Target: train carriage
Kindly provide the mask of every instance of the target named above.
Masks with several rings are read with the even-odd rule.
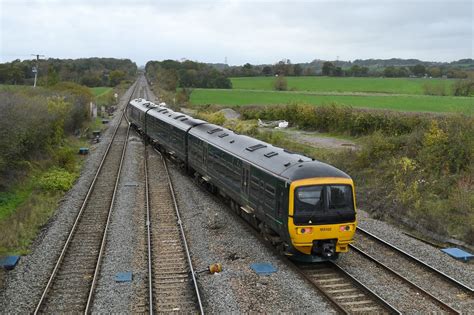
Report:
[[[355,196],[353,181],[348,175],[334,167],[295,153],[290,152],[250,137],[236,134],[232,131],[153,104],[148,104],[141,100],[134,100],[128,105],[127,114],[132,124],[138,128],[156,147],[180,161],[187,170],[206,181],[213,191],[217,191],[230,202],[232,209],[256,227],[269,239],[287,254],[299,259],[311,261],[334,259],[341,253],[348,251],[348,244],[352,242],[356,227]]]
[[[193,118],[184,114],[175,112],[166,107],[158,107],[153,110],[148,112],[146,120],[147,126],[147,136],[157,143],[168,153],[178,159],[183,163],[187,163],[187,133],[189,129],[197,125],[205,123],[204,121]]]
[[[131,123],[135,129],[137,129],[141,133],[146,134],[146,115],[147,111],[157,107],[155,104],[144,99],[133,99],[129,104],[126,109],[126,114],[128,119]]]
[[[242,215],[261,230],[268,233],[268,237],[283,244],[287,254],[301,254],[331,257],[346,251],[355,231],[355,199],[352,181],[347,174],[331,166],[285,150],[246,136],[238,135],[227,129],[211,124],[203,124],[191,129],[189,133],[189,167],[201,174],[225,196],[230,198],[233,208],[242,209]]]

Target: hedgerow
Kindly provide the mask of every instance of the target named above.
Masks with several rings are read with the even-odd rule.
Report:
[[[415,129],[426,126],[428,122],[426,118],[426,114],[405,113],[356,109],[349,106],[339,106],[335,104],[320,106],[293,103],[285,106],[266,106],[244,107],[239,108],[244,119],[287,120],[293,125],[305,130],[316,130],[322,132],[333,132],[344,133],[353,136],[360,136],[372,134],[374,132],[379,131],[386,135],[399,135],[413,132]]]

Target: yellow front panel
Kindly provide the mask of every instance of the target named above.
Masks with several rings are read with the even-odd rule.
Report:
[[[288,217],[288,227],[291,240],[294,247],[303,253],[307,254],[311,254],[311,250],[314,240],[329,239],[337,239],[336,252],[347,252],[347,245],[353,241],[353,237],[356,229],[356,221],[349,223],[343,223],[323,225],[294,225],[292,217]],[[354,210],[355,208],[355,192],[352,180],[343,178],[314,178],[295,181],[290,185],[289,202],[289,215],[293,217],[294,211],[294,192],[297,187],[302,186],[317,185],[340,184],[350,185],[352,188],[354,204]]]

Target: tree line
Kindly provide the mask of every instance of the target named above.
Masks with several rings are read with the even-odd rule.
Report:
[[[456,62],[448,63],[425,62],[414,59],[405,60],[401,59],[377,60],[356,60],[352,62],[344,61],[331,61],[315,60],[309,63],[298,63],[294,64],[288,59],[282,59],[274,64],[260,65],[254,65],[247,63],[241,66],[230,66],[223,64],[212,64],[213,67],[223,72],[226,76],[233,77],[272,76],[278,75],[291,76],[311,76],[318,75],[342,77],[426,77],[466,78],[473,75],[474,71],[474,60],[470,59],[463,59]]]
[[[177,88],[217,88],[228,89],[233,87],[230,80],[226,74],[207,64],[188,60],[182,62],[173,60],[165,60],[163,61],[151,61],[147,62],[145,69],[148,77],[150,81],[155,82],[163,89],[169,91],[176,91]]]
[[[0,64],[0,84],[23,85],[33,85],[35,75],[34,70],[36,67],[38,71],[38,86],[52,86],[62,81],[68,81],[84,85],[89,87],[106,86],[117,86],[121,81],[133,79],[136,75],[137,69],[137,65],[129,59],[101,58],[65,59],[60,59],[48,58],[50,59],[35,61],[37,60],[15,60],[11,62]]]

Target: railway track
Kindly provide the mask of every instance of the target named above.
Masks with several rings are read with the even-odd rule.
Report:
[[[398,310],[391,305],[347,272],[334,263],[330,262],[311,264],[292,262],[296,270],[323,294],[339,312],[346,314],[376,314],[401,314]]]
[[[146,202],[148,253],[149,291],[148,295],[150,313],[178,312],[183,313],[204,313],[192,263],[172,184],[165,159],[157,152],[149,152],[150,148],[145,146],[145,160]]]
[[[64,245],[36,307],[34,313],[85,313],[89,311],[94,294],[94,289],[100,269],[100,265],[105,245],[108,225],[113,207],[119,180],[129,132],[129,127],[122,114],[87,193]],[[138,83],[132,89],[131,98],[135,93]]]
[[[315,287],[333,306],[337,312],[345,314],[403,314],[365,285],[359,281],[349,273],[334,263],[330,262],[311,264],[299,263],[288,259],[284,259],[285,264],[299,274]],[[258,232],[254,229],[249,227],[248,231],[268,245],[268,247],[276,255],[282,255],[278,250]],[[229,207],[230,215],[234,216],[238,219],[242,219]],[[222,199],[212,194],[210,196],[217,202],[222,202]],[[196,186],[205,193],[210,193],[201,185]]]
[[[374,263],[410,286],[420,294],[424,296],[440,307],[443,311],[456,314],[474,308],[474,300],[473,289],[453,278],[427,264],[397,247],[388,243],[380,238],[363,229],[358,228],[357,233],[357,243],[361,245],[351,245],[351,249],[360,255]],[[426,287],[426,283],[430,284],[429,288]]]

